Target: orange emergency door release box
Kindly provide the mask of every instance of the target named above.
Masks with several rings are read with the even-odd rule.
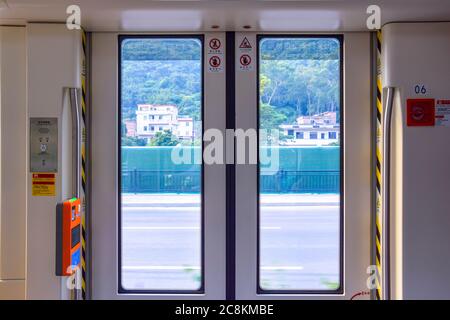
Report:
[[[68,276],[73,274],[80,265],[81,259],[81,242],[80,244],[81,233],[80,199],[74,198],[58,204],[56,210],[56,276]]]

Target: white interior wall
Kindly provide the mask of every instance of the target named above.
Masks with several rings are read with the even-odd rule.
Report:
[[[62,181],[62,172],[71,172],[66,170],[71,164],[63,161],[62,152],[62,145],[71,129],[62,126],[62,119],[64,100],[63,95],[64,87],[80,87],[80,69],[79,65],[80,57],[81,35],[79,30],[68,30],[64,24],[27,24],[27,31],[28,49],[27,53],[28,63],[27,67],[28,79],[28,117],[58,117],[58,159],[62,159],[58,162],[58,172],[56,182],[56,197],[33,197],[28,187],[27,251],[27,289],[26,295],[27,299],[57,299],[64,298],[67,294],[63,287],[66,280],[55,276],[55,207],[58,201],[64,200],[67,195],[62,193],[61,186],[66,185],[66,181]],[[28,186],[31,186],[31,174],[28,172]],[[68,179],[66,174],[63,179]]]
[[[0,151],[0,273],[0,299],[23,299],[25,295],[25,245],[26,195],[24,191],[26,187],[26,136],[27,132],[26,123],[26,48],[25,27],[0,27],[0,135],[1,146]]]
[[[450,254],[448,250],[450,222],[449,216],[450,172],[447,167],[450,162],[449,135],[449,128],[444,126],[416,127],[406,126],[406,105],[407,99],[429,98],[438,100],[449,98],[450,68],[448,57],[450,50],[450,23],[439,23],[389,24],[383,28],[383,84],[385,88],[394,86],[396,93],[393,117],[393,131],[392,148],[394,155],[392,159],[391,172],[393,176],[392,187],[391,219],[397,219],[396,229],[391,227],[391,257],[391,279],[395,282],[393,298],[414,299],[450,299],[450,278],[447,273],[450,268]],[[415,94],[415,88],[417,84],[424,85],[428,91],[424,94]],[[397,234],[392,234],[393,229]]]

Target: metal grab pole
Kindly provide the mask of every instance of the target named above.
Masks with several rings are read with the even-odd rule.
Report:
[[[74,197],[78,198],[80,197],[81,175],[81,139],[80,120],[78,92],[78,88],[69,88],[70,96],[70,100],[72,120],[72,154],[75,158],[72,162],[72,180],[73,186],[72,191]]]
[[[383,212],[382,219],[382,290],[383,300],[391,300],[391,281],[390,258],[390,184],[391,162],[391,133],[392,115],[395,89],[390,86],[387,90],[387,100],[386,109],[384,110],[383,133],[383,153],[382,157],[383,161],[382,172],[382,208]]]

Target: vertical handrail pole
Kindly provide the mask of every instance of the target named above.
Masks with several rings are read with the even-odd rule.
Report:
[[[391,147],[392,125],[392,116],[395,90],[390,86],[387,90],[387,99],[386,108],[384,112],[383,131],[383,153],[382,157],[384,164],[382,168],[382,213],[383,211],[382,220],[382,276],[383,300],[391,300],[391,291],[390,248],[390,220],[391,216],[390,211],[391,198],[390,200],[391,160]]]
[[[80,118],[78,96],[78,88],[69,88],[70,96],[70,100],[72,119],[72,154],[73,158],[72,163],[72,180],[73,186],[72,191],[74,197],[78,198],[80,197],[81,177],[81,141]]]

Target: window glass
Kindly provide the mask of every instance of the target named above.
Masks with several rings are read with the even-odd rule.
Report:
[[[202,166],[201,162],[202,134],[202,83],[203,79],[202,52],[202,42],[196,37],[130,37],[121,37],[120,82],[121,93],[120,100],[120,178],[121,182],[120,197],[120,285],[122,291],[143,291],[154,292],[189,291],[200,292],[203,287],[202,253],[203,249],[202,208]],[[189,134],[182,133],[183,119],[188,119],[193,129]],[[181,153],[191,155],[191,160],[182,163],[177,156]],[[172,120],[162,126],[158,125],[164,118]]]
[[[263,36],[259,42],[259,94],[258,121],[260,130],[259,151],[259,179],[258,274],[260,291],[273,291],[304,292],[327,291],[340,292],[342,283],[342,260],[341,165],[341,143],[334,134],[321,133],[335,127],[338,132],[341,126],[341,43],[339,39],[328,37],[293,37]],[[271,159],[270,163],[266,161],[269,154]]]

